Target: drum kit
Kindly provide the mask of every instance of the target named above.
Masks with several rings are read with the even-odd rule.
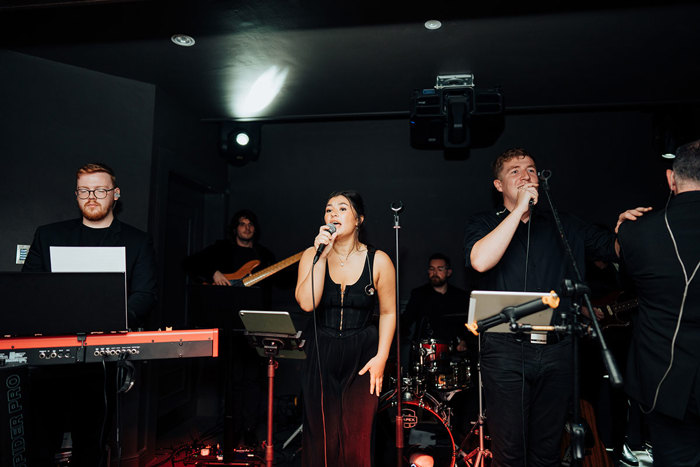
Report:
[[[420,454],[430,456],[433,467],[453,467],[457,465],[474,465],[459,459],[469,459],[462,449],[465,442],[460,439],[455,443],[453,420],[454,413],[450,402],[457,393],[472,388],[475,384],[472,380],[471,361],[455,350],[456,346],[438,339],[425,339],[411,344],[411,364],[406,376],[402,371],[401,393],[404,441],[404,453],[406,458]],[[397,416],[398,394],[395,376],[390,378],[394,386],[379,399],[375,445],[388,447],[395,445],[396,433],[395,421]],[[392,465],[396,463],[394,449],[375,449],[376,454],[375,465]]]

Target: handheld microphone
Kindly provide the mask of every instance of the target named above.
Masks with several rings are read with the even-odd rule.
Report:
[[[317,249],[316,253],[314,257],[312,265],[315,265],[319,259],[322,253],[326,246],[326,244],[320,244]],[[328,231],[331,235],[336,232],[336,228],[335,225],[331,224],[326,224],[325,228],[326,227]]]

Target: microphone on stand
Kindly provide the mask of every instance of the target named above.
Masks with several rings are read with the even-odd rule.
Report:
[[[539,298],[514,306],[508,306],[502,309],[501,312],[485,319],[464,324],[475,336],[497,325],[514,321],[539,311],[549,308],[558,308],[560,299],[554,291],[551,291],[549,295],[545,295]]]
[[[547,169],[543,169],[537,173],[539,181],[548,181],[552,174],[551,170]]]
[[[326,246],[326,244],[320,244],[317,249],[316,253],[313,259],[313,263],[311,264],[316,264]],[[336,228],[335,225],[329,223],[324,226],[328,229],[327,230],[331,235],[336,232]]]

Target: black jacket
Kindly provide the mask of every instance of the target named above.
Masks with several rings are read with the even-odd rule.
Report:
[[[105,235],[98,245],[85,245],[81,240],[81,231],[89,227],[83,226],[81,218],[42,226],[37,228],[22,271],[27,272],[51,272],[49,246],[126,246],[126,266],[129,328],[134,329],[145,326],[149,313],[155,306],[157,299],[155,256],[152,241],[148,234],[116,219],[112,223],[105,231]]]
[[[619,232],[622,259],[635,284],[639,302],[639,311],[633,324],[633,339],[626,372],[625,385],[626,391],[647,410],[652,406],[656,390],[669,365],[671,357],[671,345],[676,328],[685,287],[685,278],[664,219],[664,210],[659,210],[645,215],[634,222],[623,222]],[[696,401],[700,401],[700,271],[690,283],[678,332],[675,340],[673,364],[660,388],[655,410],[663,414],[680,419],[684,417],[692,392]],[[700,260],[700,190],[680,194],[671,200],[668,207],[668,221],[676,241],[689,279]]]

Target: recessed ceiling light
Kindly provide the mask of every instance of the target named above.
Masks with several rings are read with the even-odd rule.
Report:
[[[425,28],[429,30],[436,30],[440,28],[441,28],[442,24],[439,20],[429,20],[424,23]]]
[[[171,37],[171,41],[175,44],[180,46],[187,47],[194,46],[195,42],[194,38],[188,35],[182,34],[176,34]]]

